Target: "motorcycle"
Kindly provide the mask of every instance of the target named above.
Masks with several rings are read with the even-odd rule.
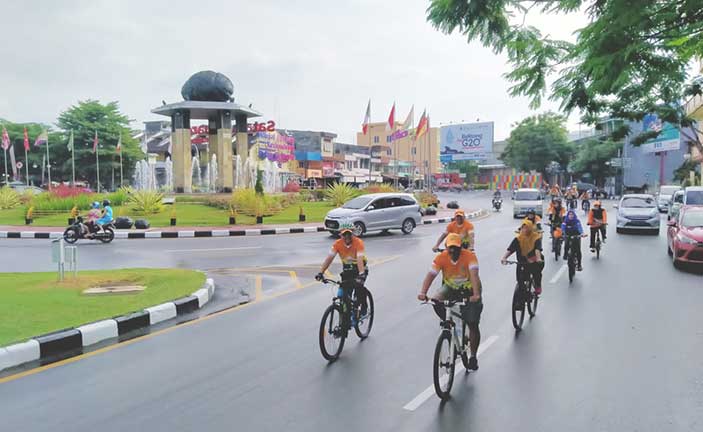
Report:
[[[493,199],[492,204],[495,211],[500,212],[502,204],[502,199]]]
[[[67,243],[72,244],[81,239],[98,240],[104,243],[109,243],[115,238],[114,230],[115,228],[112,222],[100,226],[95,233],[91,233],[88,227],[81,216],[78,216],[73,225],[69,226],[64,232],[63,237]]]

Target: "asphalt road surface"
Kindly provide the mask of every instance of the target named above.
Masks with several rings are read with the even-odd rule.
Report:
[[[137,430],[176,431],[472,431],[699,431],[703,429],[703,320],[699,311],[703,301],[703,277],[697,272],[675,270],[666,253],[664,228],[660,236],[618,235],[612,226],[600,260],[594,260],[584,245],[584,269],[570,285],[562,262],[548,257],[538,314],[517,336],[509,319],[515,269],[498,263],[519,224],[512,219],[509,199],[503,212],[475,222],[485,306],[481,323],[483,345],[477,373],[457,375],[449,402],[441,403],[432,390],[432,355],[439,331],[438,322],[430,307],[420,305],[415,296],[433,257],[430,249],[444,226],[423,226],[410,235],[372,236],[364,240],[372,264],[368,284],[376,299],[376,316],[371,336],[361,343],[351,335],[338,362],[329,365],[320,355],[316,337],[320,319],[333,294],[331,288],[311,281],[332,240],[323,234],[217,239],[129,240],[80,248],[81,268],[115,268],[129,266],[171,266],[266,274],[266,268],[296,274],[295,289],[260,289],[256,302],[53,367],[46,367],[18,377],[0,378],[0,429],[10,431],[114,431]],[[38,240],[3,240],[0,244],[0,271],[51,270],[46,243]],[[468,208],[486,207],[491,203],[487,193],[452,195]]]

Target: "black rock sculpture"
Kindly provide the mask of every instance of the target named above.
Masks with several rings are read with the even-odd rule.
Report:
[[[229,78],[222,74],[212,71],[201,71],[191,76],[182,87],[181,94],[185,100],[196,101],[211,101],[222,102],[233,101],[233,84]]]

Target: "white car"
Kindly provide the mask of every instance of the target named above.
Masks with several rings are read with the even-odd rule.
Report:
[[[675,192],[681,189],[681,186],[671,185],[661,185],[658,196],[658,205],[659,211],[663,213],[667,213],[669,209],[669,205],[671,204],[672,197]]]
[[[684,192],[684,196],[683,205],[689,206],[694,205],[698,206],[703,204],[703,186],[690,186],[685,188]]]
[[[543,217],[543,202],[541,193],[538,189],[526,188],[521,188],[514,192],[513,197],[513,218],[525,217],[529,210],[534,210],[537,216]]]

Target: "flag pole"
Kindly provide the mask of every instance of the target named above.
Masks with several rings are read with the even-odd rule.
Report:
[[[28,187],[29,185],[29,180],[28,169],[29,165],[28,160],[27,150],[26,145],[24,149],[25,153],[25,165],[26,179],[26,183]]]
[[[9,183],[9,177],[7,161],[7,149],[4,149],[4,156],[5,174],[5,185],[7,186]]]
[[[71,147],[72,165],[72,186],[75,187],[75,148],[74,141],[73,132],[71,129],[70,143]]]
[[[99,174],[100,169],[99,164],[99,145],[95,145],[96,165],[96,173],[97,193],[100,193],[100,179]]]
[[[123,159],[121,149],[121,147],[119,151],[120,165],[120,187],[123,187]]]
[[[48,186],[48,190],[51,190],[51,185],[52,187],[51,180],[50,165],[49,146],[48,131],[47,134],[46,146],[47,162],[47,168]]]

